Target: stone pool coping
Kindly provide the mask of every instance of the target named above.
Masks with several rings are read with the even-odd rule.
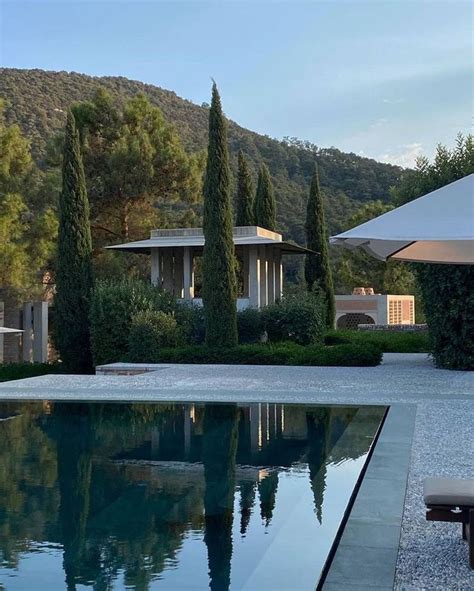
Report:
[[[415,405],[400,405],[394,404],[389,407],[387,414],[352,504],[348,509],[349,513],[324,580],[316,589],[326,591],[392,590],[394,585],[410,460],[411,449],[415,425],[416,409]]]
[[[426,523],[422,493],[422,479],[431,476],[471,477],[474,460],[474,447],[467,444],[472,438],[472,417],[474,413],[474,374],[469,372],[437,370],[425,354],[385,354],[381,366],[367,368],[263,366],[165,365],[153,367],[156,371],[129,376],[113,375],[81,376],[51,375],[0,384],[0,399],[24,399],[130,401],[220,401],[304,403],[406,406],[413,405],[416,410],[415,432],[411,454],[394,587],[398,591],[437,590],[464,591],[474,588],[474,572],[468,569],[467,547],[456,524]],[[353,591],[375,588],[366,586],[358,587],[354,579],[341,587]],[[361,559],[370,561],[370,553],[364,552]]]

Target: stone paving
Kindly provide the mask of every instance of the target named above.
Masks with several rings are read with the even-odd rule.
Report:
[[[157,366],[156,371],[132,376],[105,375],[89,376],[45,376],[0,384],[0,398],[100,400],[165,400],[242,401],[362,403],[407,403],[416,405],[417,411],[395,584],[396,591],[465,591],[474,590],[474,572],[469,570],[467,544],[462,539],[459,524],[429,523],[425,521],[422,494],[422,480],[428,476],[474,477],[473,421],[474,417],[474,374],[467,372],[454,372],[435,369],[425,354],[385,354],[382,366],[372,368],[171,365]]]

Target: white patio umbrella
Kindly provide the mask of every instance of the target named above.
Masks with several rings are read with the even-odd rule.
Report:
[[[474,174],[467,176],[358,226],[331,238],[331,243],[341,245],[352,250],[360,246],[374,257],[383,260],[391,259],[416,262],[452,264],[474,264]]]
[[[3,334],[13,334],[18,333],[18,334],[23,332],[24,331],[20,329],[3,327],[0,326],[0,335]]]

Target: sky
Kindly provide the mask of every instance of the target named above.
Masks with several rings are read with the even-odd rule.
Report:
[[[175,91],[178,95],[199,104],[210,101],[211,78],[216,79],[227,116],[243,126],[271,137],[297,137],[323,147],[331,146],[395,164],[412,167],[418,155],[433,156],[437,143],[453,146],[457,132],[470,133],[472,125],[473,8],[471,2],[456,0],[214,0],[132,1],[102,0],[86,1],[68,0],[46,1],[0,0],[0,63],[5,67],[74,71],[94,75],[120,75]]]

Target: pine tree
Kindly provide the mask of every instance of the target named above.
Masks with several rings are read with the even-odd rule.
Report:
[[[329,259],[329,248],[328,233],[325,220],[323,201],[319,183],[318,168],[315,164],[307,206],[307,212],[305,228],[308,248],[319,254],[306,254],[305,269],[305,277],[309,291],[318,286],[326,300],[326,323],[331,329],[334,325],[335,311],[335,303],[333,282]]]
[[[255,201],[255,221],[257,225],[272,231],[276,231],[276,206],[273,186],[268,168],[265,164],[262,164],[259,172],[256,196]]]
[[[232,210],[230,184],[230,173],[227,140],[227,126],[222,110],[220,98],[215,82],[212,89],[212,101],[209,113],[209,138],[206,173],[204,188],[204,203],[203,226],[205,244],[203,253],[202,286],[206,333],[206,345],[213,347],[231,347],[237,345],[236,296],[237,292],[236,273],[236,264],[232,232]]]
[[[89,312],[90,293],[93,285],[92,270],[92,248],[89,215],[89,204],[87,194],[78,133],[73,113],[68,111],[65,136],[62,176],[62,189],[59,200],[59,218],[58,255],[56,279],[55,312],[55,343],[65,368],[71,372],[83,373],[92,371],[92,359],[90,343]]]
[[[253,183],[249,165],[241,149],[238,154],[238,178],[236,226],[249,226],[254,225]]]

